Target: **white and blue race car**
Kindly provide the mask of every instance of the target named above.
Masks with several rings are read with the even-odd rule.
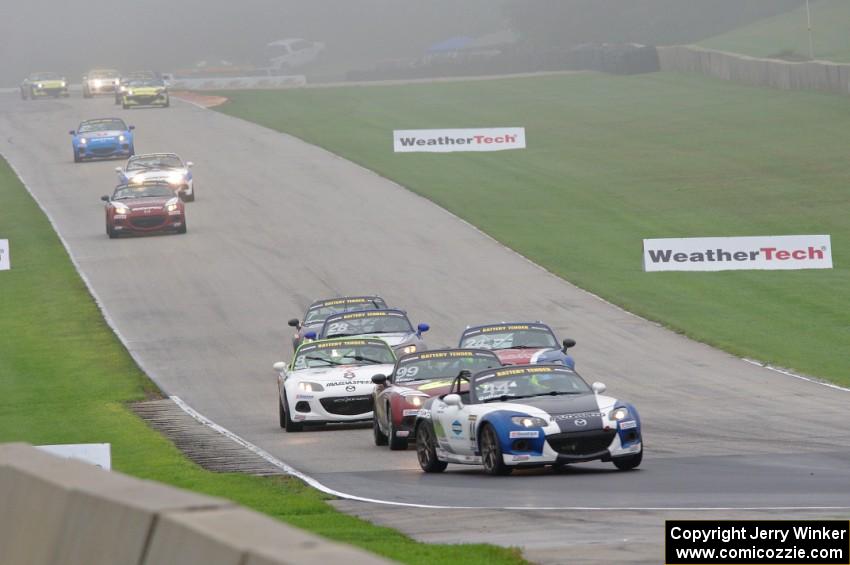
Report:
[[[119,167],[115,169],[119,179],[119,184],[140,184],[151,181],[167,181],[184,202],[190,202],[196,199],[195,185],[192,171],[193,163],[189,161],[185,162],[175,153],[153,153],[135,155],[131,157],[123,168]]]
[[[487,370],[471,375],[462,372],[455,380],[448,394],[431,398],[421,409],[415,423],[415,436],[419,463],[424,472],[443,472],[449,463],[482,465],[487,473],[494,475],[508,474],[516,467],[562,466],[566,464],[591,461],[610,461],[620,470],[633,469],[641,463],[643,451],[640,420],[637,410],[630,404],[603,394],[606,385],[597,382],[590,386],[574,371],[562,365],[522,365]]]

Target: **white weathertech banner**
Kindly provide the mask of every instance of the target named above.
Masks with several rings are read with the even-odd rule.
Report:
[[[645,271],[700,271],[832,269],[831,239],[829,235],[796,235],[792,236],[727,237],[648,239],[643,240],[643,259]]]
[[[10,263],[9,247],[9,243],[8,239],[0,239],[0,271],[4,270],[8,270],[11,268]]]
[[[397,130],[393,131],[394,139],[394,152],[450,152],[473,151],[497,151],[515,149],[522,149],[526,148],[525,131],[524,127],[502,127],[500,128],[442,129],[414,130]]]

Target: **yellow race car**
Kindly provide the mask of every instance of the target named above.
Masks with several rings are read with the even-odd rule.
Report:
[[[168,107],[170,104],[170,99],[167,87],[161,79],[147,78],[149,79],[134,79],[127,82],[121,100],[123,109],[127,109],[138,106],[151,106]]]
[[[65,78],[53,72],[39,72],[33,73],[21,83],[20,88],[21,98],[25,100],[43,97],[69,97],[68,84]]]

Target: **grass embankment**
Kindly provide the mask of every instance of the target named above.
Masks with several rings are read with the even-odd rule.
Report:
[[[797,9],[768,18],[718,36],[710,38],[699,43],[703,47],[761,57],[779,57],[803,60],[809,58],[809,40],[806,7],[802,6]],[[819,0],[811,3],[812,37],[815,58],[840,62],[850,62],[850,3],[846,0]]]
[[[127,408],[127,404],[157,394],[156,388],[140,371],[105,322],[50,225],[6,163],[0,157],[0,237],[11,240],[12,270],[0,272],[0,442],[21,441],[39,444],[111,442],[114,468],[125,473],[232,500],[281,520],[338,541],[347,542],[406,563],[496,563],[513,564],[524,563],[516,551],[483,545],[431,545],[418,543],[393,530],[376,526],[334,510],[326,501],[326,497],[297,480],[286,478],[262,478],[236,474],[222,474],[205,471],[183,457],[173,444],[153,430]]]
[[[454,83],[225,93],[231,100],[218,110],[292,134],[366,166],[432,200],[564,278],[634,312],[733,353],[850,384],[846,360],[850,345],[850,202],[847,196],[850,104],[841,96],[750,88],[697,76],[662,73],[621,78],[594,74]],[[748,271],[713,273],[642,273],[640,240],[651,237],[810,234],[832,234],[834,271]],[[526,126],[528,150],[493,153],[392,154],[392,129],[491,126]]]

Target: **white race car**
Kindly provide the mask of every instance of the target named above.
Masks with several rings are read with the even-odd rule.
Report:
[[[288,432],[302,431],[304,424],[322,424],[340,422],[370,421],[373,416],[373,374],[389,374],[393,369],[396,359],[391,348],[382,339],[358,338],[306,341],[297,350],[290,365],[280,362],[274,364],[274,369],[278,372],[279,412],[280,426]]]
[[[130,158],[123,168],[119,167],[115,169],[119,177],[119,184],[141,184],[147,181],[158,181],[165,180],[171,185],[183,201],[189,202],[196,200],[196,195],[192,171],[193,162],[185,162],[177,155],[173,153],[153,153],[136,155]]]
[[[606,385],[597,382],[590,386],[573,370],[562,365],[525,365],[491,369],[471,375],[466,371],[456,378],[449,393],[429,399],[420,411],[414,426],[419,463],[424,472],[443,472],[449,463],[482,465],[488,474],[509,474],[514,467],[556,466],[587,461],[610,461],[620,470],[633,469],[641,463],[643,451],[640,418],[634,406],[603,394]]]

